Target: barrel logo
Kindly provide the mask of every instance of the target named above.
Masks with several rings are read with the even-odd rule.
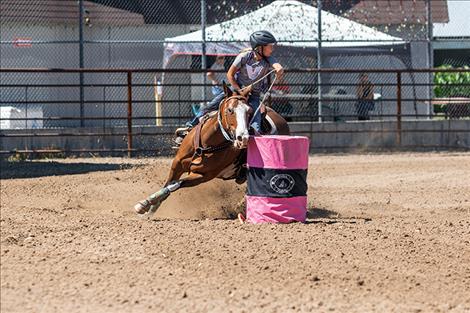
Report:
[[[286,194],[290,192],[294,186],[295,182],[292,176],[288,174],[278,174],[274,176],[273,176],[270,181],[270,187],[276,192],[280,194]]]

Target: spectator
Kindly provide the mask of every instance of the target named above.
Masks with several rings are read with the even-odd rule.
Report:
[[[222,55],[218,55],[216,58],[215,62],[213,64],[210,68],[210,70],[214,70],[208,72],[207,75],[213,86],[212,87],[212,92],[213,96],[217,96],[222,93],[223,93],[223,90],[221,86],[223,80],[225,76],[225,67],[224,65],[225,61],[225,57]],[[220,70],[224,72],[212,72],[215,70],[218,71]]]
[[[373,111],[375,107],[374,100],[374,85],[370,81],[366,73],[362,73],[359,78],[359,82],[357,86],[356,92],[358,99],[356,106],[357,116],[358,114],[358,120],[370,120],[369,111]]]
[[[278,113],[282,115],[287,115],[292,113],[293,109],[289,101],[288,97],[281,97],[290,93],[290,88],[284,78],[279,79],[276,83],[272,88],[272,93],[279,96],[277,98],[273,99],[272,104],[273,109]],[[289,119],[285,116],[282,117]]]

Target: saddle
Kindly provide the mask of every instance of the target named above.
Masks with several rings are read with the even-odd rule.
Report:
[[[177,144],[178,148],[182,141],[186,136],[193,128],[194,127],[190,127],[186,126],[185,127],[181,127],[176,129],[175,132],[175,143]],[[273,110],[269,108],[264,112],[262,113],[261,134],[262,135],[270,134],[272,130],[272,124],[268,121],[266,117],[267,115],[267,110]],[[200,118],[201,122],[206,120],[215,114],[218,111],[212,111],[207,113]],[[250,130],[250,134],[253,134],[253,130],[251,128]]]

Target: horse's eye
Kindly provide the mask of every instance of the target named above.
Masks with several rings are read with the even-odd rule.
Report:
[[[227,108],[227,113],[232,114],[233,114],[234,111],[233,108]]]

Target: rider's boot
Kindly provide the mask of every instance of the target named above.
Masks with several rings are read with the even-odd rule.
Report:
[[[176,137],[175,137],[174,141],[178,147],[179,147],[186,136],[191,130],[192,129],[192,125],[185,125],[187,126],[176,129],[175,134]]]

